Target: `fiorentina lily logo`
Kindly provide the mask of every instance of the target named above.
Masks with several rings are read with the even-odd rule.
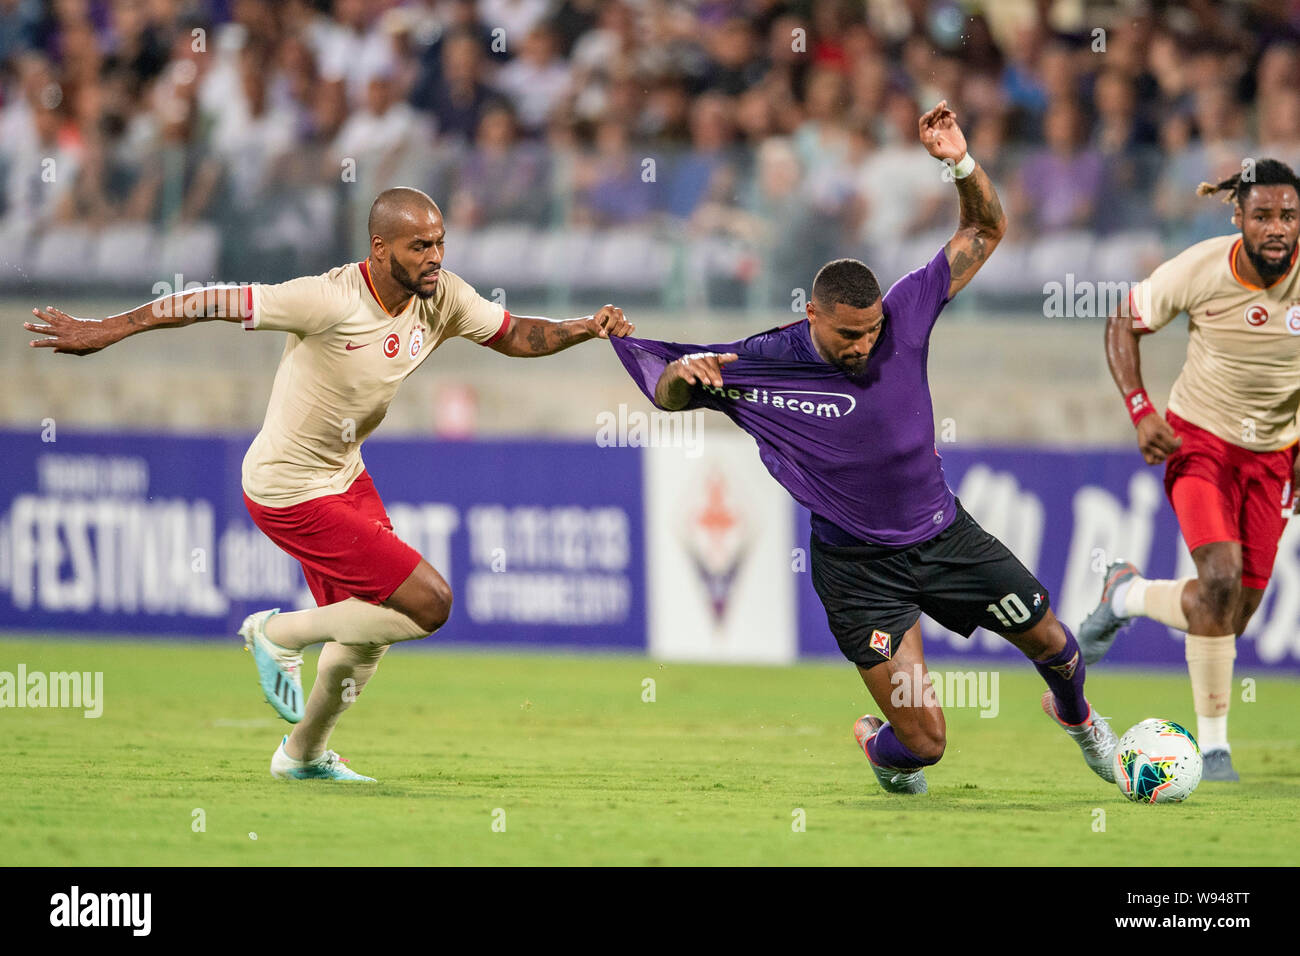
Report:
[[[720,627],[726,615],[730,597],[739,571],[749,551],[753,531],[738,505],[736,495],[724,472],[719,470],[706,477],[702,485],[703,501],[686,509],[688,520],[683,545],[707,591],[715,625]]]
[[[879,630],[873,630],[870,642],[870,648],[879,653],[887,659],[892,659],[892,649],[891,634]]]
[[[1053,671],[1057,672],[1064,680],[1071,680],[1077,668],[1079,660],[1079,653],[1077,652],[1068,662],[1058,665],[1049,665]]]

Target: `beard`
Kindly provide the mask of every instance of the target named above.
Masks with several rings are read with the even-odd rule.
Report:
[[[423,300],[431,298],[436,292],[436,287],[432,290],[426,290],[421,287],[418,280],[398,262],[395,257],[390,262],[390,275],[405,289]]]
[[[865,377],[867,373],[869,363],[868,359],[864,359],[856,363],[847,362],[843,360],[836,360],[833,364],[843,374],[852,379],[859,380]]]
[[[1270,285],[1289,272],[1296,247],[1294,243],[1288,250],[1286,254],[1280,261],[1274,263],[1267,259],[1256,249],[1246,242],[1243,236],[1243,248],[1248,258],[1266,285]]]

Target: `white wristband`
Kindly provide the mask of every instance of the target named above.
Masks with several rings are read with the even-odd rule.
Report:
[[[967,152],[960,161],[952,166],[953,174],[954,179],[963,179],[970,175],[975,169],[976,163],[972,156]]]

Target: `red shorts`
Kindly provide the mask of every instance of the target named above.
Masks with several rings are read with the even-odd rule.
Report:
[[[1165,416],[1183,443],[1166,461],[1165,488],[1189,550],[1214,542],[1229,541],[1241,544],[1243,565],[1242,584],[1246,588],[1265,589],[1270,577],[1279,542],[1293,500],[1292,478],[1297,445],[1270,452],[1256,452],[1226,441],[1168,411]]]
[[[301,563],[310,590],[320,607],[353,597],[375,604],[384,602],[415,569],[422,556],[394,534],[389,517],[370,477],[364,470],[344,493],[325,496],[283,508],[264,507],[244,496],[245,504],[256,525],[278,546]]]

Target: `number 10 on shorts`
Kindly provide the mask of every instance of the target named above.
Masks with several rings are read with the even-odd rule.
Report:
[[[985,609],[992,614],[1005,629],[1016,625],[1022,624],[1030,618],[1030,612],[1016,593],[1009,593],[997,603],[990,603]]]

